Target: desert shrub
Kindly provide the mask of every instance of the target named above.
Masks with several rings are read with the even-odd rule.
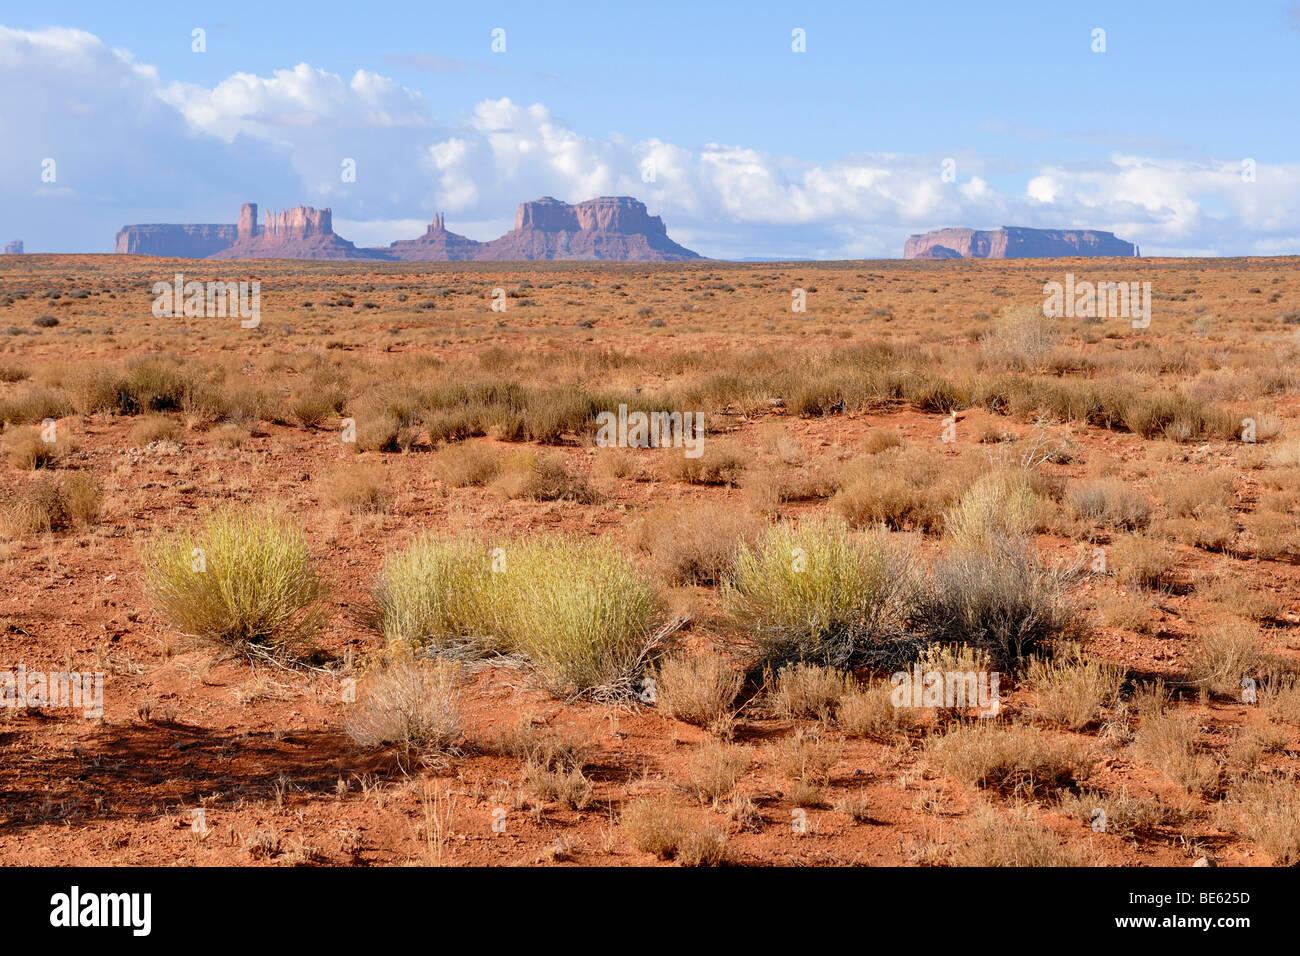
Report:
[[[558,452],[537,453],[530,450],[511,455],[501,463],[499,475],[492,485],[492,490],[506,498],[525,498],[538,501],[564,500],[579,503],[591,503],[599,499],[599,495],[584,476],[571,471],[563,454]]]
[[[471,443],[449,445],[438,450],[432,460],[432,472],[436,478],[453,487],[482,486],[488,484],[498,473],[501,464],[498,455],[488,446]]]
[[[1192,640],[1188,679],[1215,695],[1240,698],[1241,684],[1244,678],[1258,678],[1263,655],[1261,638],[1256,628],[1243,622],[1230,622],[1197,633]]]
[[[743,673],[719,654],[690,655],[678,654],[668,656],[659,661],[653,671],[658,709],[667,717],[693,724],[724,734],[730,730],[732,707],[743,685]]]
[[[1150,505],[1146,498],[1127,483],[1115,478],[1104,478],[1098,480],[1081,482],[1070,485],[1066,494],[1066,500],[1074,517],[1094,524],[1125,530],[1137,530],[1146,526],[1150,515]]]
[[[1212,756],[1201,751],[1198,745],[1199,729],[1193,718],[1168,712],[1154,703],[1140,717],[1140,723],[1133,745],[1133,751],[1138,758],[1153,767],[1165,777],[1191,794],[1212,794],[1218,790],[1220,783],[1220,769]]]
[[[673,803],[663,798],[644,797],[633,800],[625,806],[620,817],[620,827],[629,843],[635,850],[651,853],[663,860],[675,859],[685,866],[719,866],[727,861],[727,839],[725,831],[711,826],[700,828],[693,825],[683,811]]]
[[[1036,822],[1025,807],[1017,807],[1006,815],[989,806],[982,804],[958,833],[944,862],[963,867],[1079,867],[1104,866],[1104,858],[1087,844],[1073,844],[1066,842],[1051,829]]]
[[[0,449],[11,466],[24,470],[33,470],[51,467],[74,450],[74,444],[64,429],[56,429],[54,441],[46,441],[44,429],[20,427],[7,429],[0,438]]]
[[[733,627],[744,637],[761,664],[806,661],[837,667],[888,655],[901,632],[901,611],[908,595],[911,578],[908,561],[891,548],[884,533],[853,534],[842,521],[831,518],[773,526],[755,545],[741,545],[733,573],[724,583],[723,600]]]
[[[1154,539],[1140,536],[1127,536],[1116,541],[1109,552],[1112,566],[1120,581],[1127,586],[1152,590],[1161,588],[1169,584],[1169,575],[1178,562],[1176,556],[1170,548]]]
[[[667,466],[670,476],[679,481],[699,485],[712,485],[735,486],[739,484],[753,458],[752,454],[734,442],[713,440],[704,442],[701,455],[697,457],[688,457],[680,451],[673,450],[668,453]]]
[[[71,404],[64,391],[53,389],[36,387],[27,389],[9,399],[0,401],[0,423],[26,425],[42,423],[45,419],[58,419],[67,415],[71,409]]]
[[[952,550],[938,560],[911,613],[912,625],[929,643],[962,643],[987,652],[995,665],[1011,667],[1031,653],[1049,651],[1056,643],[1077,636],[1082,629],[1077,609],[1067,593],[1073,572],[1041,565],[1018,538],[994,540],[985,548]]]
[[[491,565],[487,550],[477,542],[465,540],[443,540],[426,535],[408,547],[385,557],[374,588],[377,629],[387,642],[412,647],[429,646],[446,651],[464,649],[474,653],[488,650],[493,633]]]
[[[882,682],[866,686],[856,685],[840,699],[835,716],[835,724],[843,733],[853,736],[882,739],[910,729],[915,723],[914,711],[910,708],[894,706],[891,686]]]
[[[44,479],[22,486],[0,504],[0,538],[11,539],[75,528],[84,528],[93,525],[98,518],[102,500],[100,488],[93,476],[82,472],[70,472],[60,480]]]
[[[1293,777],[1274,778],[1261,776],[1245,780],[1232,792],[1229,805],[1236,811],[1234,830],[1260,845],[1277,866],[1294,866],[1300,862],[1300,782]]]
[[[753,754],[749,747],[731,744],[718,740],[710,740],[702,744],[691,757],[687,770],[691,790],[702,803],[717,805],[718,801],[732,792],[738,782],[751,767]]]
[[[808,718],[828,720],[834,715],[841,700],[851,690],[852,682],[843,672],[827,667],[797,662],[780,668],[768,682],[768,705],[774,713],[787,719]]]
[[[1081,654],[1076,653],[1053,660],[1038,656],[1031,658],[1026,673],[1027,682],[1037,697],[1036,712],[1045,719],[1073,730],[1080,730],[1092,722],[1102,708],[1111,705],[1117,700],[1125,675],[1123,667],[1098,661],[1084,659]]]
[[[182,434],[182,430],[178,422],[164,415],[158,414],[143,416],[133,424],[130,433],[131,440],[137,445],[144,446],[156,441],[166,440],[175,442],[179,440]]]
[[[0,382],[11,383],[22,381],[30,378],[30,372],[25,366],[14,363],[4,363],[0,365]]]
[[[475,543],[424,539],[385,560],[375,590],[377,628],[390,641],[432,645],[446,651],[515,653],[534,663],[548,688],[562,694],[625,695],[640,689],[635,682],[658,638],[661,607],[655,587],[610,543],[540,535],[511,542],[491,558]]]
[[[385,414],[365,414],[355,418],[355,447],[358,452],[393,452],[399,450],[399,435],[403,427],[398,420]]]
[[[965,783],[1006,791],[1019,790],[1032,793],[1039,788],[1051,789],[1070,785],[1087,777],[1091,766],[1082,748],[1074,743],[1031,728],[1007,726],[990,721],[957,726],[944,735],[928,738],[925,750],[941,768]]]
[[[1028,534],[1036,527],[1043,501],[1035,491],[1027,475],[1021,470],[1001,468],[981,476],[969,490],[964,493],[944,520],[944,533],[956,547],[964,549],[985,548],[1008,537]]]
[[[1026,370],[1041,367],[1055,346],[1060,324],[1044,316],[1041,309],[1030,307],[1005,309],[994,321],[994,326],[981,338],[981,345],[986,356],[991,362],[1019,370]]]
[[[603,540],[588,541],[548,536],[523,539],[506,549],[506,570],[493,578],[501,583],[502,604],[498,614],[507,647],[539,665],[551,690],[565,693],[594,691],[624,693],[637,689],[635,681],[654,645],[662,611],[656,588],[611,544]]]
[[[326,588],[313,566],[305,537],[295,521],[270,510],[224,508],[211,514],[197,529],[160,535],[148,544],[144,557],[145,584],[149,596],[175,627],[185,633],[247,652],[261,646],[290,651],[312,634],[321,621],[321,601]]]
[[[1078,792],[1063,790],[1058,792],[1058,801],[1062,812],[1090,828],[1098,825],[1100,820],[1104,819],[1104,832],[1126,839],[1136,835],[1152,835],[1158,827],[1176,824],[1182,819],[1182,813],[1154,799],[1131,796],[1126,789],[1114,792],[1085,789]],[[1100,810],[1104,818],[1098,816]]]
[[[386,469],[380,463],[345,465],[337,468],[325,478],[323,493],[324,500],[332,506],[355,514],[380,513],[388,509],[390,498]]]
[[[358,745],[369,748],[394,747],[403,755],[427,759],[452,752],[463,738],[460,711],[460,675],[457,663],[444,661],[400,660],[365,676],[357,690],[356,700],[349,709],[345,722],[345,730]]]
[[[637,527],[637,544],[641,550],[650,554],[656,571],[668,582],[683,585],[716,585],[733,571],[741,544],[753,544],[764,526],[757,518],[732,509],[701,505],[656,509],[647,514]]]

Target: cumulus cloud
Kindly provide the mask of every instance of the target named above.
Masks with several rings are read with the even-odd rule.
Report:
[[[510,225],[517,202],[549,194],[572,202],[600,195],[634,195],[664,217],[674,238],[708,255],[814,257],[897,256],[908,234],[946,225],[1087,227],[1112,230],[1141,244],[1146,254],[1235,254],[1293,252],[1300,221],[1300,164],[1253,164],[1253,176],[1243,176],[1244,159],[1219,157],[1200,162],[1118,153],[1105,160],[1025,169],[1000,159],[957,156],[955,182],[942,177],[945,157],[888,153],[859,154],[818,162],[721,142],[689,147],[658,138],[637,142],[583,134],[543,105],[488,98],[453,117],[435,117],[422,94],[377,73],[361,69],[346,78],[304,63],[263,76],[238,73],[212,86],[160,81],[155,70],[85,32],[59,29],[25,32],[0,28],[0,82],[33,93],[0,101],[0,135],[19,146],[0,153],[0,197],[30,248],[103,249],[118,224],[145,221],[232,221],[239,201],[259,201],[265,208],[301,203],[333,206],[340,233],[368,245],[409,237],[439,209],[448,213],[448,227],[476,238],[492,238]],[[59,157],[59,183],[39,183],[42,156]]]

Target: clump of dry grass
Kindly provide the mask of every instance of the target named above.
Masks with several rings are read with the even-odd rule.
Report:
[[[391,497],[389,489],[386,468],[378,462],[342,465],[329,473],[324,482],[323,497],[326,503],[333,507],[355,514],[366,514],[381,513],[388,510]]]
[[[1086,843],[1070,843],[1050,829],[1036,822],[1026,807],[1016,807],[1004,815],[986,804],[977,809],[950,848],[947,862],[957,866],[972,867],[1076,867],[1105,865],[1101,854]]]
[[[1262,776],[1245,780],[1235,789],[1230,798],[1230,805],[1235,811],[1235,830],[1258,844],[1278,866],[1293,866],[1300,862],[1300,782],[1293,776],[1277,778]]]
[[[942,769],[966,783],[999,790],[1032,793],[1043,787],[1051,789],[1070,785],[1087,778],[1091,763],[1080,745],[1031,728],[1006,726],[989,720],[956,727],[944,735],[928,738],[925,750]]]
[[[1111,528],[1126,530],[1138,530],[1146,526],[1150,517],[1150,502],[1128,483],[1116,478],[1102,478],[1097,480],[1074,483],[1069,486],[1066,493],[1066,501],[1074,517],[1081,520]]]
[[[47,440],[52,434],[44,426],[31,428],[14,428],[6,430],[0,438],[0,446],[6,459],[13,467],[24,470],[33,470],[51,467],[77,449],[76,444],[68,435],[65,429],[55,428],[52,440]]]
[[[599,495],[584,476],[572,472],[564,456],[557,452],[536,453],[530,450],[511,455],[501,463],[499,475],[491,486],[492,490],[503,497],[512,499],[523,498],[539,501],[563,500],[578,503],[592,503],[599,500]]]
[[[1280,619],[1286,614],[1287,604],[1282,597],[1265,588],[1254,589],[1246,579],[1230,574],[1211,573],[1198,578],[1195,591],[1209,603],[1222,607],[1253,621],[1271,621]]]
[[[786,719],[808,718],[828,721],[833,717],[842,698],[851,690],[852,682],[847,675],[837,669],[798,662],[781,667],[774,676],[767,674],[767,703],[773,712]]]
[[[657,707],[667,717],[697,725],[725,735],[731,731],[732,707],[745,679],[743,673],[717,653],[690,656],[678,654],[662,658],[654,668]]]
[[[385,560],[376,591],[376,625],[388,640],[417,645],[430,644],[448,653],[501,653],[521,656],[533,663],[549,688],[564,696],[576,693],[626,694],[638,689],[635,683],[662,634],[662,607],[656,587],[604,538],[591,541],[541,535],[508,542],[490,554],[475,542],[422,539]]]
[[[1118,592],[1107,591],[1099,595],[1096,600],[1097,611],[1101,621],[1106,626],[1123,628],[1139,633],[1150,633],[1153,626],[1151,618],[1152,602],[1144,593],[1134,591]]]
[[[1197,633],[1193,639],[1188,679],[1218,696],[1240,697],[1243,678],[1258,678],[1263,654],[1261,637],[1256,628],[1244,622],[1230,622]]]
[[[179,423],[173,419],[163,414],[154,414],[141,417],[132,426],[130,432],[131,440],[137,445],[143,447],[155,442],[164,440],[178,442],[182,435],[183,431]]]
[[[1172,549],[1154,539],[1138,536],[1128,536],[1119,539],[1111,546],[1109,558],[1119,580],[1127,586],[1155,590],[1168,585],[1170,572],[1177,566],[1177,559]]]
[[[431,469],[434,476],[452,487],[484,487],[496,477],[500,469],[500,457],[490,448],[480,444],[464,442],[448,445],[438,450],[433,457]]]
[[[1144,762],[1152,766],[1165,777],[1191,794],[1213,794],[1219,789],[1221,773],[1219,767],[1211,755],[1201,751],[1198,745],[1199,729],[1192,718],[1167,712],[1154,701],[1143,713],[1140,709],[1140,725],[1133,744],[1134,753]]]
[[[734,442],[715,440],[704,442],[702,454],[697,457],[689,457],[676,450],[671,451],[666,459],[667,472],[673,479],[690,484],[732,486],[738,485],[753,459],[753,454]]]
[[[997,468],[979,477],[944,517],[944,534],[954,547],[967,551],[990,548],[999,542],[1029,534],[1037,527],[1045,502],[1035,489],[1027,472],[1022,469]]]
[[[727,838],[724,830],[710,826],[701,828],[693,824],[681,808],[665,798],[646,797],[631,801],[624,807],[620,819],[620,827],[633,849],[653,854],[662,860],[675,859],[684,866],[719,866],[727,861]]]
[[[97,521],[102,504],[102,494],[98,483],[92,475],[82,472],[70,472],[60,480],[45,479],[22,485],[0,505],[0,538],[8,540],[68,529],[89,528]]]
[[[1177,809],[1161,803],[1157,799],[1131,796],[1125,788],[1115,792],[1085,789],[1078,792],[1063,790],[1058,792],[1058,801],[1063,813],[1091,828],[1123,838],[1139,835],[1152,835],[1159,827],[1174,825],[1182,820],[1183,814]]]
[[[433,662],[407,659],[400,660],[370,674],[362,681],[345,720],[346,733],[359,745],[368,748],[395,747],[402,756],[429,760],[452,753],[463,740],[460,706],[461,675],[454,662]]]
[[[1078,651],[1055,660],[1037,656],[1031,658],[1026,673],[1027,682],[1037,697],[1036,712],[1045,719],[1073,730],[1081,730],[1096,719],[1101,709],[1114,703],[1117,699],[1125,677],[1125,671],[1121,666],[1083,658]]]
[[[674,585],[711,585],[719,583],[734,570],[735,561],[741,545],[755,543],[764,525],[759,519],[736,510],[712,506],[662,507],[648,512],[636,527],[636,541],[640,550],[650,554],[658,574]]]
[[[691,790],[701,802],[717,806],[719,800],[731,794],[738,782],[748,771],[752,763],[753,753],[750,747],[732,744],[715,739],[707,741],[696,750],[689,762],[687,772]]]
[[[915,713],[911,708],[894,706],[891,687],[883,682],[866,686],[856,685],[840,699],[835,716],[835,726],[849,736],[884,739],[912,728],[915,724]]]

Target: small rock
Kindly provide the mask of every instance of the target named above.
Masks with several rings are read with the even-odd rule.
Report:
[[[1218,865],[1207,857],[1201,857],[1196,860],[1193,865],[1194,868],[1213,867]]]

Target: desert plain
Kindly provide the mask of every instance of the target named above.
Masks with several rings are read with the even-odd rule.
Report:
[[[0,671],[103,674],[102,715],[56,706],[0,707],[0,865],[1290,865],[1300,862],[1300,407],[1300,264],[1296,259],[614,263],[199,262],[130,256],[0,257]],[[274,580],[288,601],[276,627],[222,628],[175,560],[200,548],[212,581],[239,561],[213,516],[260,554],[282,544],[292,559]],[[702,455],[597,442],[596,415],[620,406],[703,415]],[[1043,317],[1044,285],[1074,279],[1151,283],[1151,320]],[[921,659],[927,669],[999,675],[997,712],[954,706],[894,707],[890,677]],[[260,321],[251,329],[232,316],[153,315],[153,283],[185,279],[260,282]],[[507,581],[472,609],[457,602]],[[584,635],[609,646],[592,659]]]

